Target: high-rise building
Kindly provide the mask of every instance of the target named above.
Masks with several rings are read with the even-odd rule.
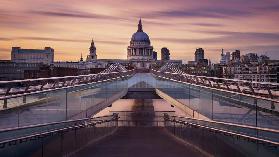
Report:
[[[161,49],[161,59],[162,61],[166,60],[170,60],[170,53],[168,48],[164,47]]]
[[[94,40],[92,39],[90,48],[89,49],[89,54],[86,59],[86,61],[90,61],[97,60],[96,48],[94,42]]]
[[[231,56],[230,52],[226,52],[226,54],[224,54],[224,49],[222,49],[221,57],[220,62],[220,64],[224,65],[229,64],[231,60]]]
[[[232,61],[235,62],[239,62],[240,60],[240,50],[234,50],[236,51],[232,52]]]
[[[204,59],[204,50],[202,48],[198,48],[197,50],[196,48],[195,55],[195,62],[198,63],[199,61]]]
[[[11,56],[11,61],[17,63],[38,63],[49,64],[53,63],[54,59],[54,49],[50,47],[46,47],[43,49],[23,49],[19,47],[12,47]]]
[[[157,52],[153,51],[153,59],[156,60],[157,60]]]
[[[230,64],[229,63],[231,59],[231,55],[230,52],[226,52],[225,59],[226,64]]]
[[[221,53],[220,64],[224,65],[225,63],[225,58],[224,49],[222,49]]]

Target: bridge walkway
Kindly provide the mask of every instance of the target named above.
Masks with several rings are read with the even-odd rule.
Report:
[[[190,146],[186,145],[172,137],[164,128],[156,127],[120,127],[115,133],[107,137],[96,143],[90,145],[80,151],[76,155],[76,157],[89,157],[93,156],[104,157],[110,156],[111,157],[141,157],[145,156],[154,157],[183,157],[187,156],[192,157],[200,157],[205,156]]]

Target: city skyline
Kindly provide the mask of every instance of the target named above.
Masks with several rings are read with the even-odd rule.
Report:
[[[55,49],[55,61],[77,61],[82,53],[85,57],[89,52],[90,40],[94,38],[97,49],[98,58],[103,58],[126,59],[126,50],[130,40],[130,37],[135,30],[139,18],[143,18],[144,31],[150,35],[150,38],[155,51],[160,52],[161,48],[165,47],[169,48],[172,59],[181,59],[185,61],[193,60],[195,49],[201,47],[205,50],[205,57],[210,59],[215,62],[219,61],[222,47],[227,51],[233,51],[240,48],[242,54],[249,52],[255,52],[267,55],[274,59],[279,59],[278,51],[279,47],[279,33],[277,29],[279,23],[276,19],[279,14],[279,2],[272,0],[268,0],[269,3],[258,0],[251,2],[243,2],[239,0],[233,2],[226,0],[221,2],[214,0],[209,2],[205,1],[176,0],[176,3],[167,1],[149,1],[143,0],[139,2],[135,1],[120,0],[116,2],[112,1],[108,1],[104,2],[99,0],[93,1],[83,0],[78,2],[72,1],[63,1],[55,2],[27,0],[9,2],[4,0],[0,4],[0,26],[1,32],[0,43],[0,59],[10,59],[11,47],[15,46],[19,46],[23,48],[40,48],[49,46]]]

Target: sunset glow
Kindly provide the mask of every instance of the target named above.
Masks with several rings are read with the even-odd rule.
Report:
[[[143,0],[139,1],[131,0],[61,0],[54,1],[46,0],[1,0],[0,5],[0,59],[10,59],[10,55],[11,47],[16,46],[24,48],[42,48],[49,46],[55,49],[55,61],[77,61],[81,53],[85,56],[89,53],[88,49],[92,38],[94,38],[97,49],[98,58],[122,59],[126,59],[127,48],[132,34],[137,30],[138,18],[142,18],[144,31],[149,34],[150,39],[155,51],[160,52],[161,47],[169,47],[172,59],[181,59],[184,61],[193,60],[193,54],[196,48],[201,47],[205,49],[206,57],[217,63],[220,58],[220,54],[222,47],[227,51],[232,51],[236,49],[240,49],[242,53],[255,52],[262,54],[266,54],[274,58],[278,59],[279,41],[278,21],[279,11],[279,0],[255,0],[251,1],[235,0],[171,0]]]

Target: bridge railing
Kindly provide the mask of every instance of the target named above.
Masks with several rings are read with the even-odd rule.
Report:
[[[230,79],[214,77],[200,76],[187,74],[183,72],[178,70],[178,72],[171,72],[167,71],[163,72],[155,70],[151,70],[152,73],[159,77],[166,79],[174,80],[176,81],[189,83],[193,84],[200,85],[212,88],[221,89],[234,92],[241,93],[254,96],[258,96],[266,98],[274,99],[278,99],[279,97],[279,83],[266,82],[248,81],[246,80]]]
[[[241,125],[232,123],[218,122],[220,121],[204,120],[186,117],[179,117],[174,116],[170,117],[171,120],[178,123],[181,122],[181,123],[194,124],[206,127],[216,128],[217,129],[221,129],[225,131],[232,132],[236,134],[246,135],[251,137],[260,139],[267,142],[279,144],[279,130],[264,128],[250,126],[246,125]]]
[[[156,88],[175,100],[181,104],[184,111],[185,107],[189,110],[188,115],[194,117],[198,117],[200,114],[212,120],[228,122],[267,128],[279,129],[279,100],[260,96],[261,95],[255,95],[240,93],[236,91],[232,91],[224,89],[214,88],[209,86],[205,86],[201,84],[192,83],[185,81],[179,79],[174,77],[170,74],[168,76],[164,76],[159,73],[154,75],[158,78]],[[181,77],[176,75],[174,76]]]
[[[187,143],[199,149],[203,152],[208,155],[209,154],[215,156],[269,156],[271,157],[279,155],[279,146],[278,137],[279,135],[278,130],[265,129],[228,123],[219,122],[211,121],[197,120],[197,119],[168,116],[166,113],[165,118],[166,123],[165,124],[166,128],[174,135],[183,140]]]
[[[5,130],[13,134],[17,134],[17,136],[15,137],[0,141],[0,152],[1,156],[10,157],[23,157],[21,156],[29,157],[49,157],[70,156],[74,154],[86,146],[86,145],[96,141],[101,138],[105,137],[114,131],[117,127],[117,123],[118,115],[112,115],[110,116],[83,119],[72,121],[66,121],[58,123],[51,123],[42,125],[32,126],[24,128],[19,128],[15,130]]]
[[[128,71],[120,72],[114,72],[106,73],[102,72],[97,74],[82,75],[76,76],[54,77],[49,78],[29,79],[24,80],[4,81],[0,81],[0,98],[2,98],[6,96],[15,95],[19,95],[29,93],[42,92],[40,91],[52,90],[62,88],[71,87],[79,85],[91,83],[95,83],[113,80],[117,78],[121,78],[128,77],[134,73],[134,70],[126,70]]]
[[[29,91],[26,93],[11,95],[0,96],[0,128],[8,128],[21,127],[31,125],[38,124],[61,121],[67,120],[71,119],[84,118],[88,117],[95,113],[104,108],[104,105],[111,103],[112,99],[117,96],[121,97],[127,89],[127,84],[126,79],[130,78],[133,74],[133,71],[127,71],[127,73],[123,73],[115,75],[109,78],[103,77],[99,81],[95,82],[85,82],[71,86],[66,86],[57,88],[49,89],[45,89],[41,91]],[[102,76],[108,76],[107,74]]]

